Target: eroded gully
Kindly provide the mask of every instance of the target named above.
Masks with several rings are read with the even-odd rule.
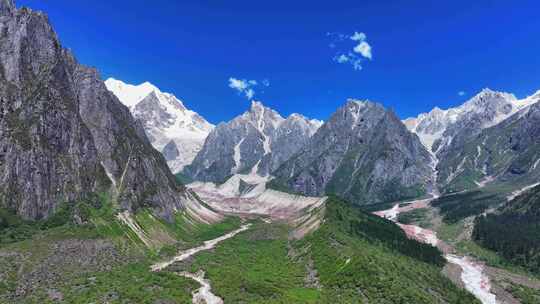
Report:
[[[461,267],[461,280],[466,289],[484,304],[497,304],[496,295],[491,292],[491,287],[490,280],[484,271],[484,266],[468,256],[461,256],[453,254],[454,250],[451,246],[442,241],[437,238],[436,232],[418,226],[401,224],[396,221],[399,213],[427,207],[434,198],[414,201],[404,207],[400,207],[400,204],[396,204],[393,208],[383,211],[375,212],[376,215],[383,217],[395,222],[406,233],[408,237],[430,245],[438,247],[444,254],[445,259],[450,263]]]
[[[215,239],[209,240],[204,242],[203,245],[182,251],[169,260],[157,263],[151,266],[151,270],[155,272],[160,271],[177,262],[183,261],[199,252],[209,250],[213,248],[218,244],[223,241],[233,237],[239,233],[248,229],[252,224],[245,224],[238,229],[228,233]],[[177,274],[196,281],[202,286],[199,289],[193,292],[193,297],[192,302],[195,303],[218,304],[222,304],[223,300],[214,294],[212,292],[210,282],[204,278],[205,274],[202,270],[196,273],[180,272]]]

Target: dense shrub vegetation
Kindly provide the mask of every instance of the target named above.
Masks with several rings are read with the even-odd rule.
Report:
[[[501,255],[507,260],[516,264],[524,267],[533,272],[540,273],[540,187],[538,187],[518,197],[503,207],[495,214],[491,214],[477,218],[475,223],[475,227],[473,233],[473,238],[483,246],[495,251]]]
[[[333,195],[327,202],[327,210],[326,219],[346,233],[358,237],[360,237],[372,243],[381,244],[400,253],[422,261],[441,266],[446,263],[440,251],[436,248],[430,245],[420,243],[414,240],[409,239],[403,231],[395,224],[387,220],[371,214],[365,213],[354,207],[350,206]]]
[[[326,222],[321,228],[295,245],[301,248],[310,248],[309,253],[315,264],[323,289],[321,296],[322,303],[439,303],[442,298],[447,303],[479,303],[473,296],[455,286],[441,274],[442,257],[437,249],[413,241],[407,242],[404,234],[396,225],[386,220],[363,213],[336,198],[330,198],[327,205]]]
[[[428,216],[428,209],[426,208],[421,208],[419,209],[414,209],[410,211],[402,213],[399,214],[397,220],[399,223],[406,224],[411,224],[416,223],[421,227],[429,227],[430,225],[429,219]]]
[[[471,191],[468,192],[444,196],[437,199],[432,202],[432,206],[439,208],[440,212],[443,217],[443,221],[449,224],[455,223],[467,217],[481,214],[489,208],[503,202],[503,198],[496,194],[492,194],[480,191]]]

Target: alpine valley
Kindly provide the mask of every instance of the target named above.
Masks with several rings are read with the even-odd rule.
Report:
[[[296,113],[286,117],[255,99],[243,114],[215,126],[185,105],[197,103],[164,92],[148,81],[136,86],[113,78],[103,80],[97,70],[80,64],[72,52],[63,47],[46,14],[26,7],[17,7],[12,0],[0,0],[0,303],[484,303],[540,303],[540,91],[520,100],[511,94],[484,89],[462,105],[444,110],[437,108],[404,121],[380,103],[359,99],[345,100],[325,122]]]

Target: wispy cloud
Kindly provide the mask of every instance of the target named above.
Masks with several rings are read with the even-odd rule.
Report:
[[[458,94],[458,96],[462,96],[466,95],[466,92],[464,91],[459,91]]]
[[[365,33],[361,32],[355,32],[351,35],[347,35],[340,33],[327,33],[327,36],[333,40],[328,46],[332,49],[337,49],[337,52],[333,58],[334,61],[340,64],[349,64],[356,70],[362,70],[362,65],[365,60],[372,60],[373,58],[371,45],[367,41],[367,37]],[[352,41],[353,43],[344,48],[337,47],[347,42],[345,41]]]
[[[228,86],[233,89],[237,91],[239,94],[243,94],[247,99],[252,100],[255,95],[256,94],[254,88],[260,85],[258,81],[254,80],[240,79],[232,77],[230,77]],[[265,87],[269,87],[270,83],[268,79],[265,79],[261,81],[261,85]]]

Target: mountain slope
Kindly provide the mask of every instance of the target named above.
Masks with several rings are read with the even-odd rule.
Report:
[[[133,210],[145,205],[153,208],[158,215],[169,216],[177,209],[181,209],[187,194],[176,182],[161,155],[152,148],[141,127],[137,124],[128,111],[105,87],[96,70],[80,65],[69,51],[63,48],[44,14],[26,8],[16,9],[11,0],[1,0],[0,5],[0,29],[3,34],[0,57],[0,207],[12,209],[25,218],[38,219],[50,216],[62,202],[82,199],[91,193],[111,190],[118,206],[124,209]]]
[[[221,182],[233,174],[248,174],[253,177],[266,177],[282,163],[301,148],[321,124],[317,121],[308,119],[298,114],[294,114],[285,119],[275,111],[264,106],[259,102],[252,102],[250,110],[228,122],[219,124],[210,134],[206,140],[203,148],[198,154],[191,165],[186,167],[185,174],[196,180],[204,181]]]
[[[443,190],[447,192],[459,191],[476,187],[492,180],[497,175],[501,173],[502,167],[506,166],[509,159],[516,157],[508,155],[510,147],[503,143],[513,140],[510,133],[515,132],[523,134],[524,123],[518,127],[513,121],[517,119],[526,120],[532,119],[523,116],[540,100],[540,93],[518,101],[512,94],[491,91],[486,89],[459,107],[443,110],[437,108],[426,114],[421,114],[418,118],[408,119],[404,121],[410,130],[418,135],[424,144],[438,158],[438,183]],[[522,145],[523,149],[530,151],[535,149]]]
[[[212,286],[212,292],[223,299],[224,303],[478,303],[472,295],[454,285],[441,274],[443,258],[436,248],[408,239],[404,232],[391,222],[365,213],[334,197],[330,197],[324,208],[322,226],[301,240],[290,240],[290,229],[279,222],[270,223],[256,222],[249,229],[222,243],[213,250],[193,256],[193,261],[187,261],[171,266],[171,272],[204,270],[205,274]]]
[[[473,238],[482,245],[499,253],[506,259],[533,272],[540,273],[540,241],[539,237],[540,233],[540,186],[537,186],[512,200],[502,207],[495,213],[476,218],[473,234]]]
[[[490,127],[504,120],[516,112],[526,104],[520,102],[511,94],[485,89],[459,107],[451,108],[447,110],[442,110],[436,107],[430,113],[422,113],[416,118],[410,118],[403,121],[411,131],[417,134],[428,149],[435,151],[439,151],[465,134],[477,133],[483,129]]]
[[[386,110],[379,104],[366,101],[349,100],[346,105],[337,110],[327,122],[315,133],[306,146],[274,172],[276,179],[272,183],[274,187],[280,188],[285,187],[294,191],[310,195],[320,195],[324,193],[334,193],[340,195],[357,204],[376,203],[418,196],[432,190],[432,178],[431,157],[415,135],[409,132],[406,128],[392,112]]]
[[[164,155],[171,170],[175,173],[179,172],[187,165],[191,163],[196,155],[201,149],[205,139],[214,127],[198,114],[186,108],[181,101],[171,94],[161,92],[158,88],[147,82],[137,86],[131,85],[109,77],[105,82],[107,88],[117,96],[124,105],[128,106],[134,117],[141,122],[148,137],[153,146]]]
[[[519,109],[516,113],[499,123],[476,134],[472,134],[464,138],[459,145],[451,145],[442,156],[439,167],[441,180],[439,182],[447,192],[459,191],[476,187],[492,181],[520,183],[525,185],[535,183],[540,176],[539,160],[540,160],[538,137],[540,130],[538,126],[540,107],[540,94],[536,94],[521,102],[526,106]]]

